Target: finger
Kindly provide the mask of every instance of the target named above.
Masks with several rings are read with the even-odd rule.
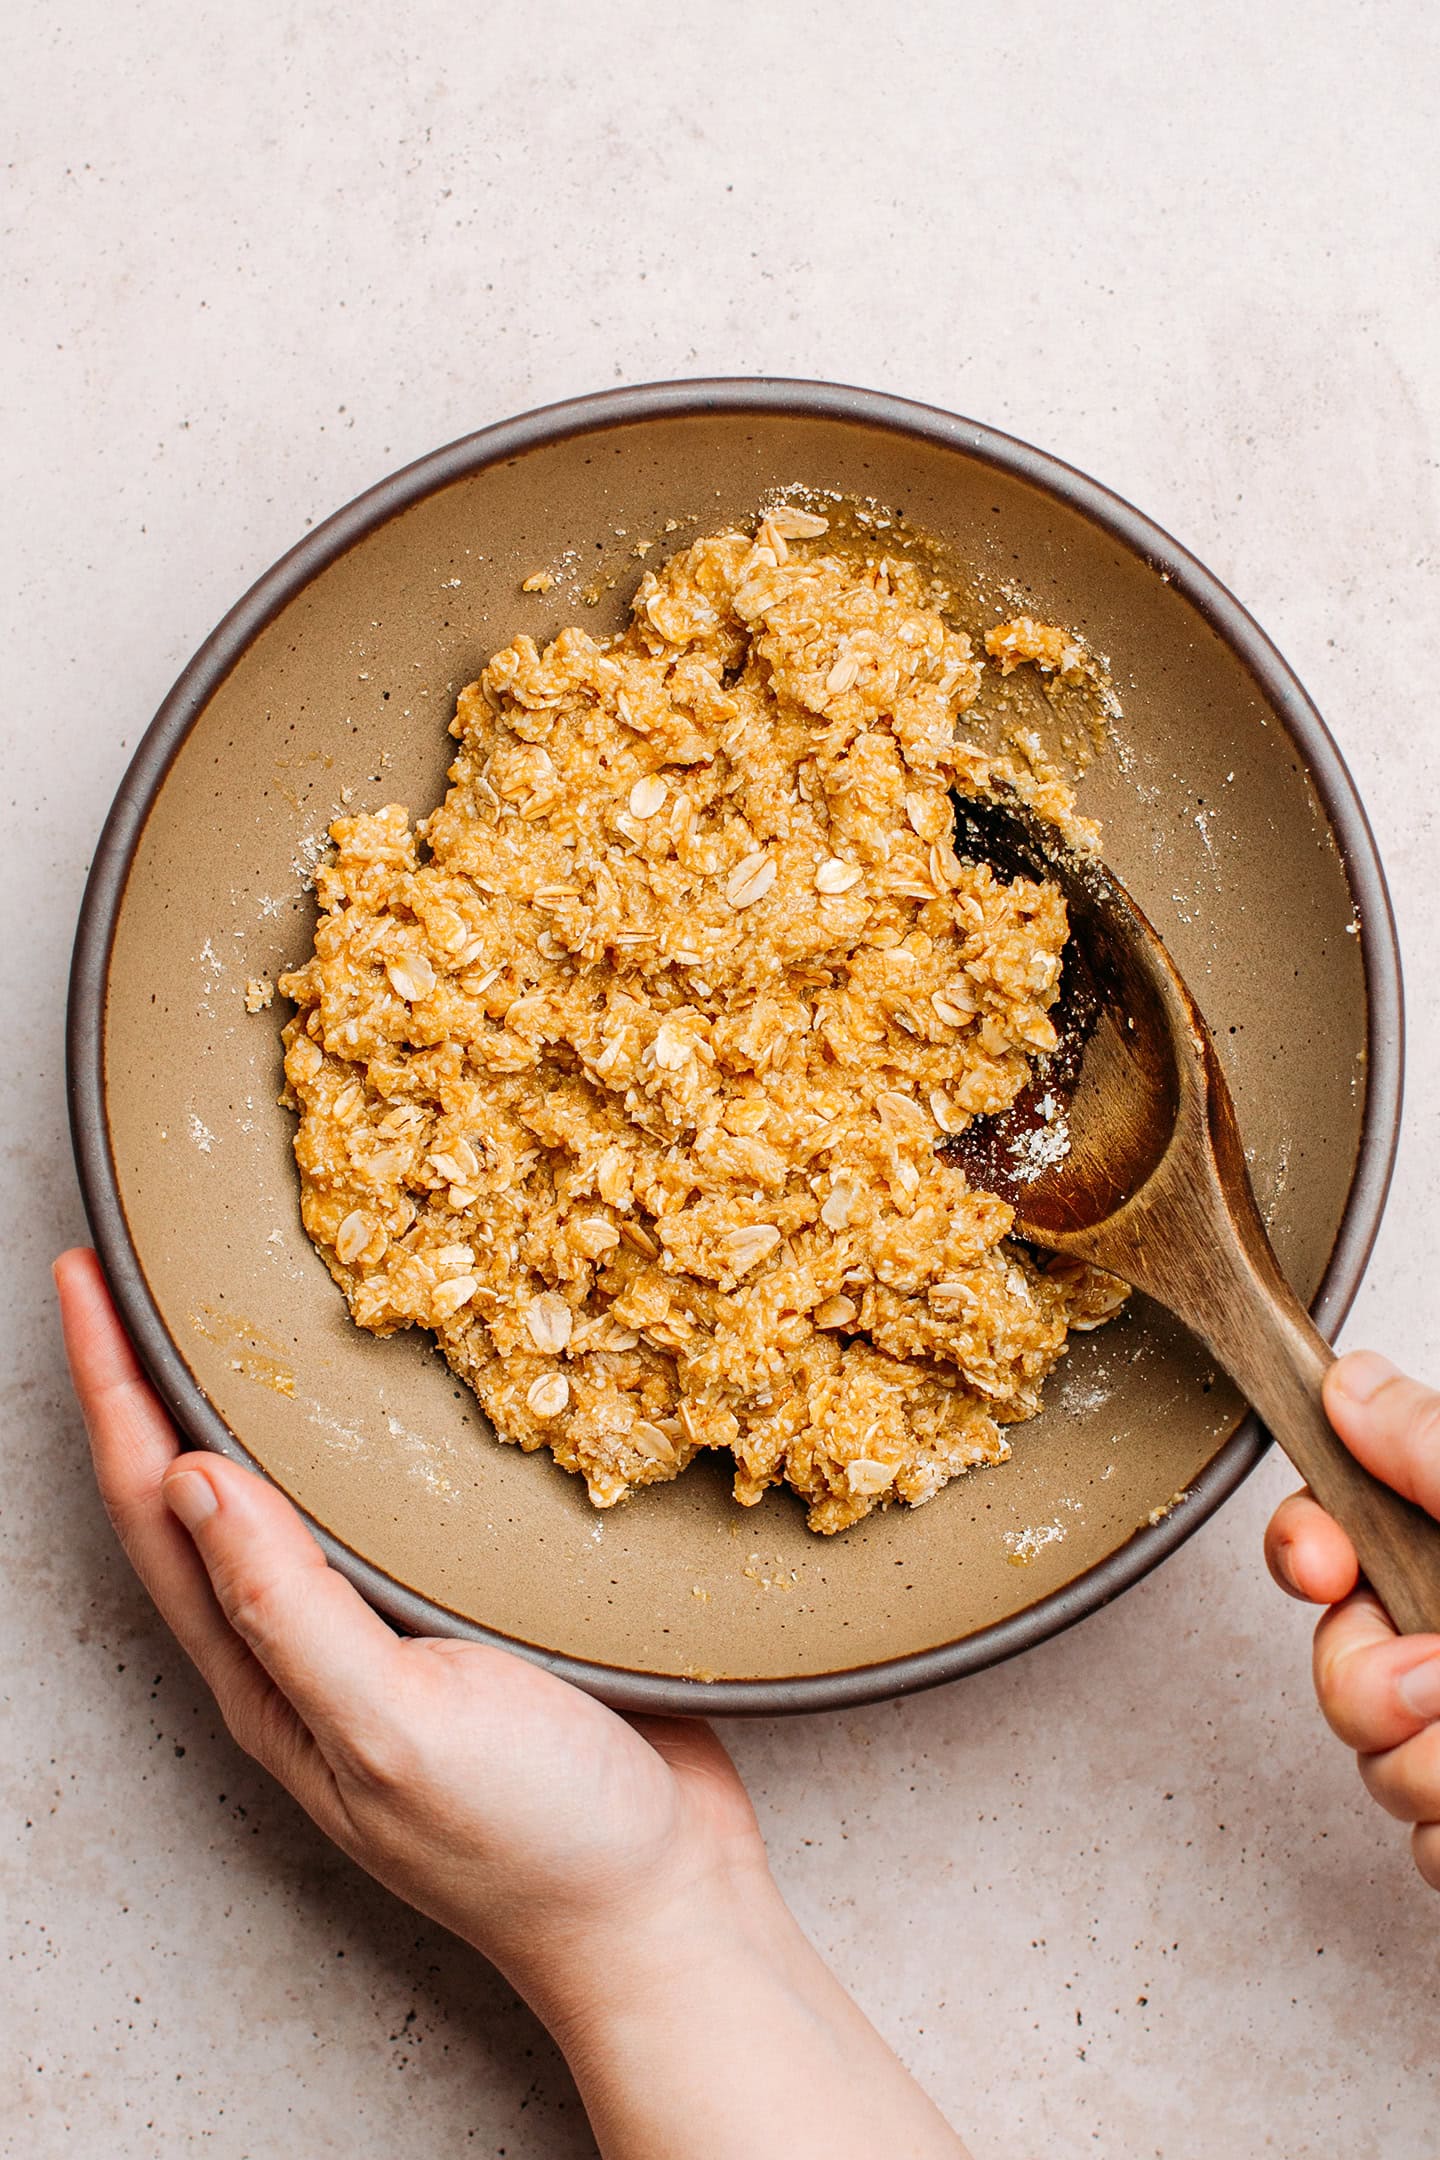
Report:
[[[1336,1361],[1325,1377],[1324,1406],[1338,1434],[1367,1469],[1440,1519],[1440,1394],[1405,1375],[1376,1353],[1360,1350]]]
[[[1406,1743],[1440,1715],[1440,1636],[1399,1636],[1373,1593],[1361,1590],[1330,1611],[1317,1626],[1314,1649],[1315,1686],[1323,1713],[1338,1737],[1362,1754],[1374,1754]]]
[[[1305,1489],[1284,1499],[1273,1516],[1265,1534],[1265,1552],[1270,1571],[1281,1588],[1296,1598],[1327,1605],[1338,1603],[1356,1587],[1359,1565],[1349,1538]]]
[[[1412,1824],[1435,1820],[1440,1813],[1440,1728],[1432,1724],[1404,1743],[1381,1753],[1360,1755],[1358,1760],[1361,1776],[1371,1796],[1394,1818]]]
[[[227,1726],[239,1744],[280,1778],[313,1813],[324,1797],[317,1788],[320,1761],[309,1734],[224,1616],[194,1544],[165,1503],[162,1492],[163,1474],[180,1453],[178,1435],[140,1368],[113,1306],[95,1253],[80,1248],[61,1255],[54,1268],[69,1366],[90,1437],[97,1482],[125,1553],[163,1617],[215,1695]]]
[[[226,1624],[194,1546],[163,1502],[160,1480],[181,1449],[175,1429],[143,1375],[112,1304],[95,1253],[81,1249],[62,1254],[54,1269],[70,1371],[89,1435],[97,1483],[126,1554],[166,1620],[212,1684],[217,1686],[244,1650]]]
[[[1412,1850],[1417,1868],[1427,1885],[1440,1892],[1440,1822],[1430,1821],[1418,1824],[1412,1835]]]
[[[392,1695],[399,1688],[396,1635],[332,1567],[288,1500],[264,1479],[215,1456],[188,1455],[172,1465],[163,1482],[164,1499],[192,1536],[225,1618],[299,1714],[328,1759],[365,1764],[370,1743],[383,1744],[393,1725]]]
[[[72,1379],[92,1444],[96,1444],[96,1468],[107,1507],[124,1511],[133,1501],[151,1499],[165,1464],[179,1451],[178,1435],[149,1387],[113,1307],[96,1254],[79,1247],[61,1255],[54,1264],[64,1340]]]

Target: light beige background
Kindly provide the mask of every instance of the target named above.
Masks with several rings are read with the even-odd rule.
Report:
[[[45,1264],[82,1227],[64,1140],[61,1017],[70,931],[91,844],[131,748],[180,664],[236,594],[308,525],[394,465],[487,420],[588,388],[681,373],[772,371],[852,379],[951,406],[1039,442],[1117,486],[1202,554],[1268,626],[1325,711],[1368,801],[1397,896],[1413,1016],[1409,1110],[1396,1193],[1351,1333],[1440,1374],[1434,1265],[1440,982],[1435,939],[1440,731],[1425,654],[1440,620],[1435,479],[1440,422],[1434,111],[1440,56],[1432,10],[1336,5],[784,5],[311,5],[25,0],[8,88],[4,774],[7,799],[5,1319],[3,1509],[5,1988],[0,2143],[13,2156],[498,2155],[566,2160],[593,2150],[564,2071],[545,2036],[483,1964],[360,1879],[235,1749],[115,1555],[89,1486],[55,1341]],[[1287,1477],[1272,1465],[1159,1575],[1075,1633],[1005,1670],[901,1706],[729,1733],[762,1812],[777,1869],[809,1928],[985,2160],[1058,2155],[1425,2160],[1435,2151],[1439,1905],[1410,1879],[1401,1835],[1371,1810],[1309,1704],[1306,1621],[1261,1576],[1259,1530]]]

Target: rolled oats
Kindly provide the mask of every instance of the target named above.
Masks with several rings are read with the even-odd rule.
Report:
[[[863,869],[854,863],[848,863],[837,857],[830,857],[820,863],[815,872],[814,882],[816,890],[825,894],[838,895],[849,890],[860,881],[864,874]]]
[[[766,896],[775,884],[778,866],[772,856],[761,850],[748,855],[737,864],[727,878],[725,890],[728,903],[737,910],[747,908]]]
[[[562,1372],[544,1375],[532,1383],[526,1394],[527,1407],[539,1418],[549,1419],[561,1415],[569,1404],[570,1390],[568,1379]]]
[[[1049,1041],[1067,917],[1056,889],[958,861],[949,843],[948,797],[1006,783],[1085,844],[1059,775],[990,759],[961,732],[983,665],[931,603],[922,572],[896,556],[860,564],[816,551],[826,519],[782,505],[755,541],[736,531],[704,538],[642,577],[629,628],[605,646],[573,627],[543,650],[520,634],[459,697],[450,791],[418,832],[398,805],[335,821],[311,959],[280,984],[299,1009],[284,1031],[305,1224],[366,1329],[430,1328],[505,1440],[547,1449],[607,1508],[641,1485],[675,1477],[701,1446],[730,1453],[741,1503],[788,1483],[828,1534],[895,1500],[918,1506],[961,1472],[1009,1453],[1000,1428],[1032,1414],[1070,1326],[1098,1325],[1121,1294],[1108,1277],[1039,1263],[1007,1240],[1012,1211],[937,1155],[938,1136],[1011,1102]],[[1030,656],[1064,669],[1065,649],[1007,625],[1000,665]]]
[[[657,775],[647,775],[636,782],[630,792],[628,804],[631,815],[640,820],[648,819],[662,809],[666,800],[667,792],[666,782]]]
[[[386,973],[391,984],[398,995],[410,1003],[420,1002],[435,989],[436,974],[432,963],[422,955],[414,953],[404,953],[387,962]]]
[[[356,1260],[370,1243],[375,1231],[374,1221],[362,1211],[356,1209],[344,1218],[336,1232],[334,1248],[337,1259],[343,1264],[350,1265]]]
[[[570,1342],[572,1330],[572,1312],[565,1299],[557,1293],[547,1291],[532,1299],[526,1310],[526,1324],[535,1349],[546,1354],[556,1354],[565,1350]]]
[[[781,1232],[773,1226],[760,1224],[728,1232],[722,1242],[728,1271],[736,1277],[746,1274],[762,1259],[768,1256],[781,1243]]]
[[[767,521],[771,529],[786,539],[805,539],[818,537],[829,531],[829,520],[823,516],[788,506],[784,506],[769,513]]]

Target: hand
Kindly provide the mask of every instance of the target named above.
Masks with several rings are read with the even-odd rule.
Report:
[[[552,2027],[570,2059],[604,2154],[618,2160],[701,2153],[714,2160],[771,2149],[838,2160],[878,2151],[957,2160],[959,2143],[803,1938],[775,1889],[751,1805],[723,1747],[701,1722],[622,1718],[525,1660],[483,1645],[397,1636],[327,1562],[293,1507],[266,1481],[217,1456],[186,1452],[134,1358],[92,1252],[74,1251],[56,1263],[66,1344],[106,1507],[136,1571],[215,1695],[231,1733],[364,1869],[491,1957]]]
[[[1412,1846],[1418,1871],[1430,1886],[1440,1891],[1440,1634],[1399,1636],[1373,1592],[1356,1588],[1360,1570],[1349,1538],[1305,1490],[1283,1501],[1266,1531],[1266,1555],[1273,1576],[1291,1595],[1331,1607],[1317,1626],[1314,1649],[1315,1684],[1323,1713],[1336,1734],[1358,1753],[1360,1773],[1369,1792],[1390,1814],[1413,1825]],[[1405,1376],[1376,1353],[1355,1352],[1337,1361],[1325,1379],[1325,1408],[1335,1429],[1356,1457],[1376,1475],[1440,1520],[1440,1395]]]

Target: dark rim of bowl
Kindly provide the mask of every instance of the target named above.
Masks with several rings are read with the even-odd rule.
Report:
[[[878,391],[798,380],[738,378],[639,385],[555,404],[463,437],[398,471],[328,518],[276,563],[229,612],[183,670],[137,749],[103,828],[84,896],[73,955],[67,1021],[68,1090],[73,1144],[86,1211],[111,1290],[150,1377],[187,1439],[257,1470],[261,1467],[223,1421],[185,1364],[149,1289],[123,1210],[109,1136],[104,1077],[104,1025],[111,949],[128,876],[148,816],[175,755],[204,707],[256,636],[314,577],[361,539],[425,496],[487,466],[573,436],[666,417],[755,415],[833,418],[933,443],[1018,476],[1076,508],[1175,585],[1252,673],[1304,759],[1337,838],[1358,914],[1367,997],[1366,1091],[1358,1158],[1339,1232],[1312,1311],[1332,1333],[1344,1318],[1363,1276],[1388,1190],[1400,1125],[1404,1023],[1399,953],[1388,892],[1369,823],[1346,766],[1316,709],[1278,651],[1231,593],[1176,541],[1122,498],[1053,456],[987,426]],[[981,1670],[1048,1639],[1113,1600],[1178,1548],[1237,1488],[1269,1446],[1268,1436],[1252,1414],[1237,1426],[1176,1509],[1059,1591],[957,1642],[866,1666],[783,1679],[701,1681],[588,1662],[486,1629],[401,1586],[313,1521],[310,1525],[330,1559],[386,1617],[408,1631],[452,1635],[513,1649],[623,1710],[702,1715],[772,1714],[831,1709],[906,1694]]]

